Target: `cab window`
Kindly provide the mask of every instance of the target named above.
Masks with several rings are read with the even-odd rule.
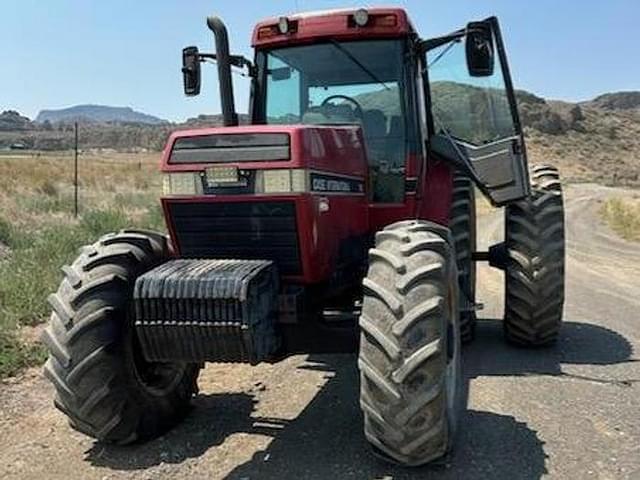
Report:
[[[482,145],[517,135],[514,124],[501,68],[495,68],[493,75],[485,77],[472,77],[467,68],[464,44],[462,41],[453,41],[428,52],[427,57],[430,85],[430,92],[433,119],[436,132],[449,134],[458,139],[474,145]]]

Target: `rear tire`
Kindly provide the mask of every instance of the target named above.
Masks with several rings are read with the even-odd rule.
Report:
[[[45,366],[45,376],[54,384],[56,391],[55,405],[68,416],[71,426],[75,429],[105,442],[125,443],[157,436],[176,423],[187,410],[191,398],[197,390],[196,383],[199,365],[180,363],[151,363],[143,359],[130,317],[130,302],[136,277],[168,259],[168,248],[166,236],[151,232],[123,231],[117,234],[104,235],[97,243],[83,248],[81,254],[73,264],[63,268],[65,276],[57,292],[49,297],[53,310],[49,325],[43,333],[43,340],[49,351],[49,358]]]
[[[505,232],[507,255],[507,262],[505,274],[505,309],[504,330],[507,341],[524,346],[540,346],[552,343],[557,339],[561,327],[564,297],[564,258],[565,254],[564,217],[562,189],[557,168],[546,165],[537,165],[530,168],[531,184],[531,195],[526,199],[505,207]]]
[[[422,465],[443,456],[451,449],[462,402],[462,387],[458,311],[458,287],[455,255],[448,229],[433,223],[415,220],[393,224],[376,235],[376,247],[370,251],[370,262],[367,276],[363,282],[364,294],[362,314],[360,318],[361,338],[358,364],[361,375],[360,403],[364,414],[364,433],[377,454],[387,460],[409,466]]]
[[[476,317],[475,311],[471,308],[475,305],[476,262],[472,260],[472,254],[476,249],[476,212],[474,184],[469,177],[461,173],[456,173],[453,180],[453,197],[449,225],[454,240],[461,297],[464,295],[470,304],[460,312],[460,334],[462,343],[469,343],[475,337]]]

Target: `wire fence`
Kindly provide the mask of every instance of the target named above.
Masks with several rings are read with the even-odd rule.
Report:
[[[73,190],[73,213],[76,218],[79,214],[81,209],[81,197],[92,197],[92,191],[82,191],[83,178],[90,174],[95,175],[95,168],[104,168],[108,171],[110,167],[122,169],[129,173],[134,169],[138,171],[156,169],[158,165],[161,153],[144,149],[125,151],[108,148],[82,148],[82,125],[75,122],[73,130],[67,131],[71,138],[72,149],[62,150],[36,150],[25,148],[12,148],[0,150],[0,161],[41,162],[45,161],[52,166],[64,165],[64,170],[68,172],[70,186]]]

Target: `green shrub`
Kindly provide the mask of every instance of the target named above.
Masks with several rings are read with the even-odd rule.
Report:
[[[26,345],[15,337],[15,332],[11,332],[0,328],[0,378],[2,378],[16,374],[23,368],[44,362],[46,355],[45,350],[40,344],[34,345]]]
[[[130,225],[129,224],[129,220],[125,213],[119,210],[93,210],[82,215],[80,227],[93,238],[110,232],[117,231]]]
[[[46,320],[51,309],[46,301],[47,296],[56,290],[61,278],[60,268],[74,260],[78,254],[79,247],[96,241],[101,235],[128,227],[153,228],[158,229],[163,223],[160,209],[157,205],[148,210],[139,221],[134,222],[120,209],[92,210],[85,213],[77,223],[62,222],[57,224],[41,226],[37,231],[19,233],[7,220],[0,219],[0,241],[12,248],[12,254],[0,262],[0,378],[14,374],[24,367],[41,361],[43,357],[43,347],[24,345],[17,336],[20,327],[26,325],[35,325]]]
[[[30,235],[27,233],[19,230],[6,220],[0,217],[0,242],[12,249],[23,248],[30,242]]]
[[[0,242],[8,246],[11,246],[13,234],[13,229],[9,222],[1,218],[0,219]]]
[[[166,226],[165,221],[164,214],[160,205],[156,203],[148,208],[140,223],[139,228],[146,228],[162,232],[166,232]]]
[[[28,197],[20,202],[22,207],[27,211],[25,212],[41,214],[44,213],[48,214],[55,213],[70,213],[74,211],[74,201],[73,197],[68,195],[52,196],[40,193],[39,194]]]

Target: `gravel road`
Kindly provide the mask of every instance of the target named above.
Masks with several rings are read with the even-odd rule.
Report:
[[[611,195],[624,195],[626,191],[593,185],[571,185],[566,190],[568,249],[565,325],[556,347],[531,351],[506,346],[501,337],[502,274],[481,266],[479,281],[481,299],[486,305],[476,341],[464,351],[468,404],[455,454],[438,465],[411,470],[387,466],[370,455],[361,432],[361,419],[357,402],[358,378],[354,356],[295,356],[279,364],[254,367],[209,365],[201,375],[200,391],[188,420],[162,438],[143,445],[117,447],[100,445],[68,428],[64,417],[51,406],[52,389],[35,368],[21,377],[0,384],[0,479],[222,479],[413,479],[537,479],[543,477],[569,479],[640,479],[640,260],[640,245],[622,241],[601,224],[596,214],[600,201]],[[501,235],[502,223],[499,214],[489,214],[480,219],[481,247]]]

